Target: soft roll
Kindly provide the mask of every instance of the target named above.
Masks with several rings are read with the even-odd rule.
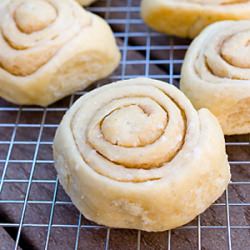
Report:
[[[190,99],[197,109],[204,108],[208,108],[219,120],[226,135],[241,134],[250,133],[250,42],[250,21],[227,21],[214,24],[209,27],[200,34],[194,41],[190,47],[185,58],[182,70],[181,85],[181,89]]]
[[[229,20],[236,20],[249,19],[250,13],[250,1],[244,0],[180,0],[142,0],[142,17],[149,26],[158,31],[182,37],[186,37],[193,38],[199,34],[201,30],[210,24],[218,21]]]
[[[111,84],[92,91],[79,99],[65,115],[56,133],[54,144],[54,154],[55,164],[60,182],[76,206],[87,218],[100,224],[114,227],[139,229],[149,231],[162,231],[180,226],[190,221],[212,204],[224,191],[230,179],[230,172],[226,154],[223,133],[216,119],[208,110],[204,109],[197,112],[187,98],[175,87],[159,81],[148,79],[132,79]]]
[[[84,10],[79,4],[72,0],[4,0],[0,2],[0,96],[12,102],[19,104],[34,104],[44,106],[52,103],[61,98],[78,90],[83,89],[93,82],[108,75],[115,69],[119,62],[120,54],[111,30],[104,20],[93,14]]]

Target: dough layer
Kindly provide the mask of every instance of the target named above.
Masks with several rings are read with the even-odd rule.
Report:
[[[204,108],[208,108],[219,120],[226,135],[250,133],[250,62],[249,58],[250,52],[250,48],[249,44],[250,38],[250,21],[226,21],[212,25],[203,31],[192,43],[187,53],[183,64],[181,82],[181,89],[190,99],[197,109]]]
[[[111,30],[105,21],[93,14],[84,10],[79,4],[72,0],[18,0],[14,1],[8,0],[2,0],[0,6],[0,96],[12,102],[19,104],[33,104],[46,106],[65,96],[85,88],[90,84],[97,80],[105,77],[111,73],[118,65],[120,58],[120,54]]]
[[[193,38],[198,35],[201,31],[203,29],[210,24],[218,21],[229,20],[236,20],[249,19],[250,13],[250,1],[246,0],[171,0],[142,0],[141,9],[142,17],[149,26],[158,31],[177,36],[184,37]]]
[[[55,164],[60,182],[78,209],[89,219],[101,224],[113,227],[139,229],[149,231],[162,231],[180,226],[190,221],[207,208],[223,193],[230,179],[230,172],[225,149],[225,143],[222,131],[216,119],[208,110],[204,109],[197,112],[187,98],[174,86],[158,81],[150,79],[139,78],[115,83],[96,89],[80,98],[65,115],[56,133],[53,147]]]
[[[91,4],[97,0],[75,0],[78,2],[82,5],[85,6],[87,6]]]

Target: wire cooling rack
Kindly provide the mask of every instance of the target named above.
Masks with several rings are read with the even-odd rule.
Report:
[[[85,249],[89,250],[110,249],[120,250],[141,249],[177,249],[181,250],[198,249],[224,249],[245,250],[250,249],[250,135],[227,137],[227,147],[232,173],[232,181],[224,195],[203,214],[187,225],[171,231],[160,233],[147,233],[134,230],[124,230],[112,229],[97,225],[87,220],[78,212],[62,189],[57,179],[53,165],[52,152],[52,142],[55,131],[63,115],[76,99],[86,92],[79,92],[45,109],[36,107],[18,107],[0,99],[0,249],[52,249],[56,250]],[[89,9],[106,19],[113,29],[122,54],[122,59],[119,67],[113,75],[91,87],[87,91],[106,83],[116,80],[142,76],[146,76],[169,82],[177,86],[180,78],[180,69],[184,55],[190,41],[167,36],[149,30],[140,18],[139,0],[101,0]]]

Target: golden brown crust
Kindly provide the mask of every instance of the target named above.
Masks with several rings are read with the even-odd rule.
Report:
[[[158,31],[182,37],[186,37],[193,38],[198,35],[201,31],[203,29],[210,24],[218,21],[229,20],[236,20],[249,19],[250,11],[250,1],[228,0],[200,1],[202,0],[153,0],[155,1],[147,0],[143,0],[141,8],[142,16],[145,21],[149,26]]]

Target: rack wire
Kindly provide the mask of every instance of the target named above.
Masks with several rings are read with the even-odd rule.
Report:
[[[177,86],[180,78],[180,69],[184,55],[190,41],[168,36],[154,32],[145,26],[140,17],[139,0],[101,0],[88,9],[105,18],[113,29],[122,54],[122,59],[119,67],[112,76],[99,82],[83,92],[79,92],[47,108],[16,106],[0,99],[0,225],[9,235],[13,242],[9,249],[101,249],[181,249],[222,249],[245,250],[250,249],[250,135],[227,137],[226,145],[232,172],[232,180],[224,195],[203,214],[187,225],[174,230],[162,233],[149,233],[133,230],[124,230],[112,229],[97,225],[85,219],[75,208],[59,184],[53,165],[52,151],[51,147],[55,131],[63,115],[74,102],[79,97],[88,91],[111,81],[141,76],[145,76],[166,81]]]

